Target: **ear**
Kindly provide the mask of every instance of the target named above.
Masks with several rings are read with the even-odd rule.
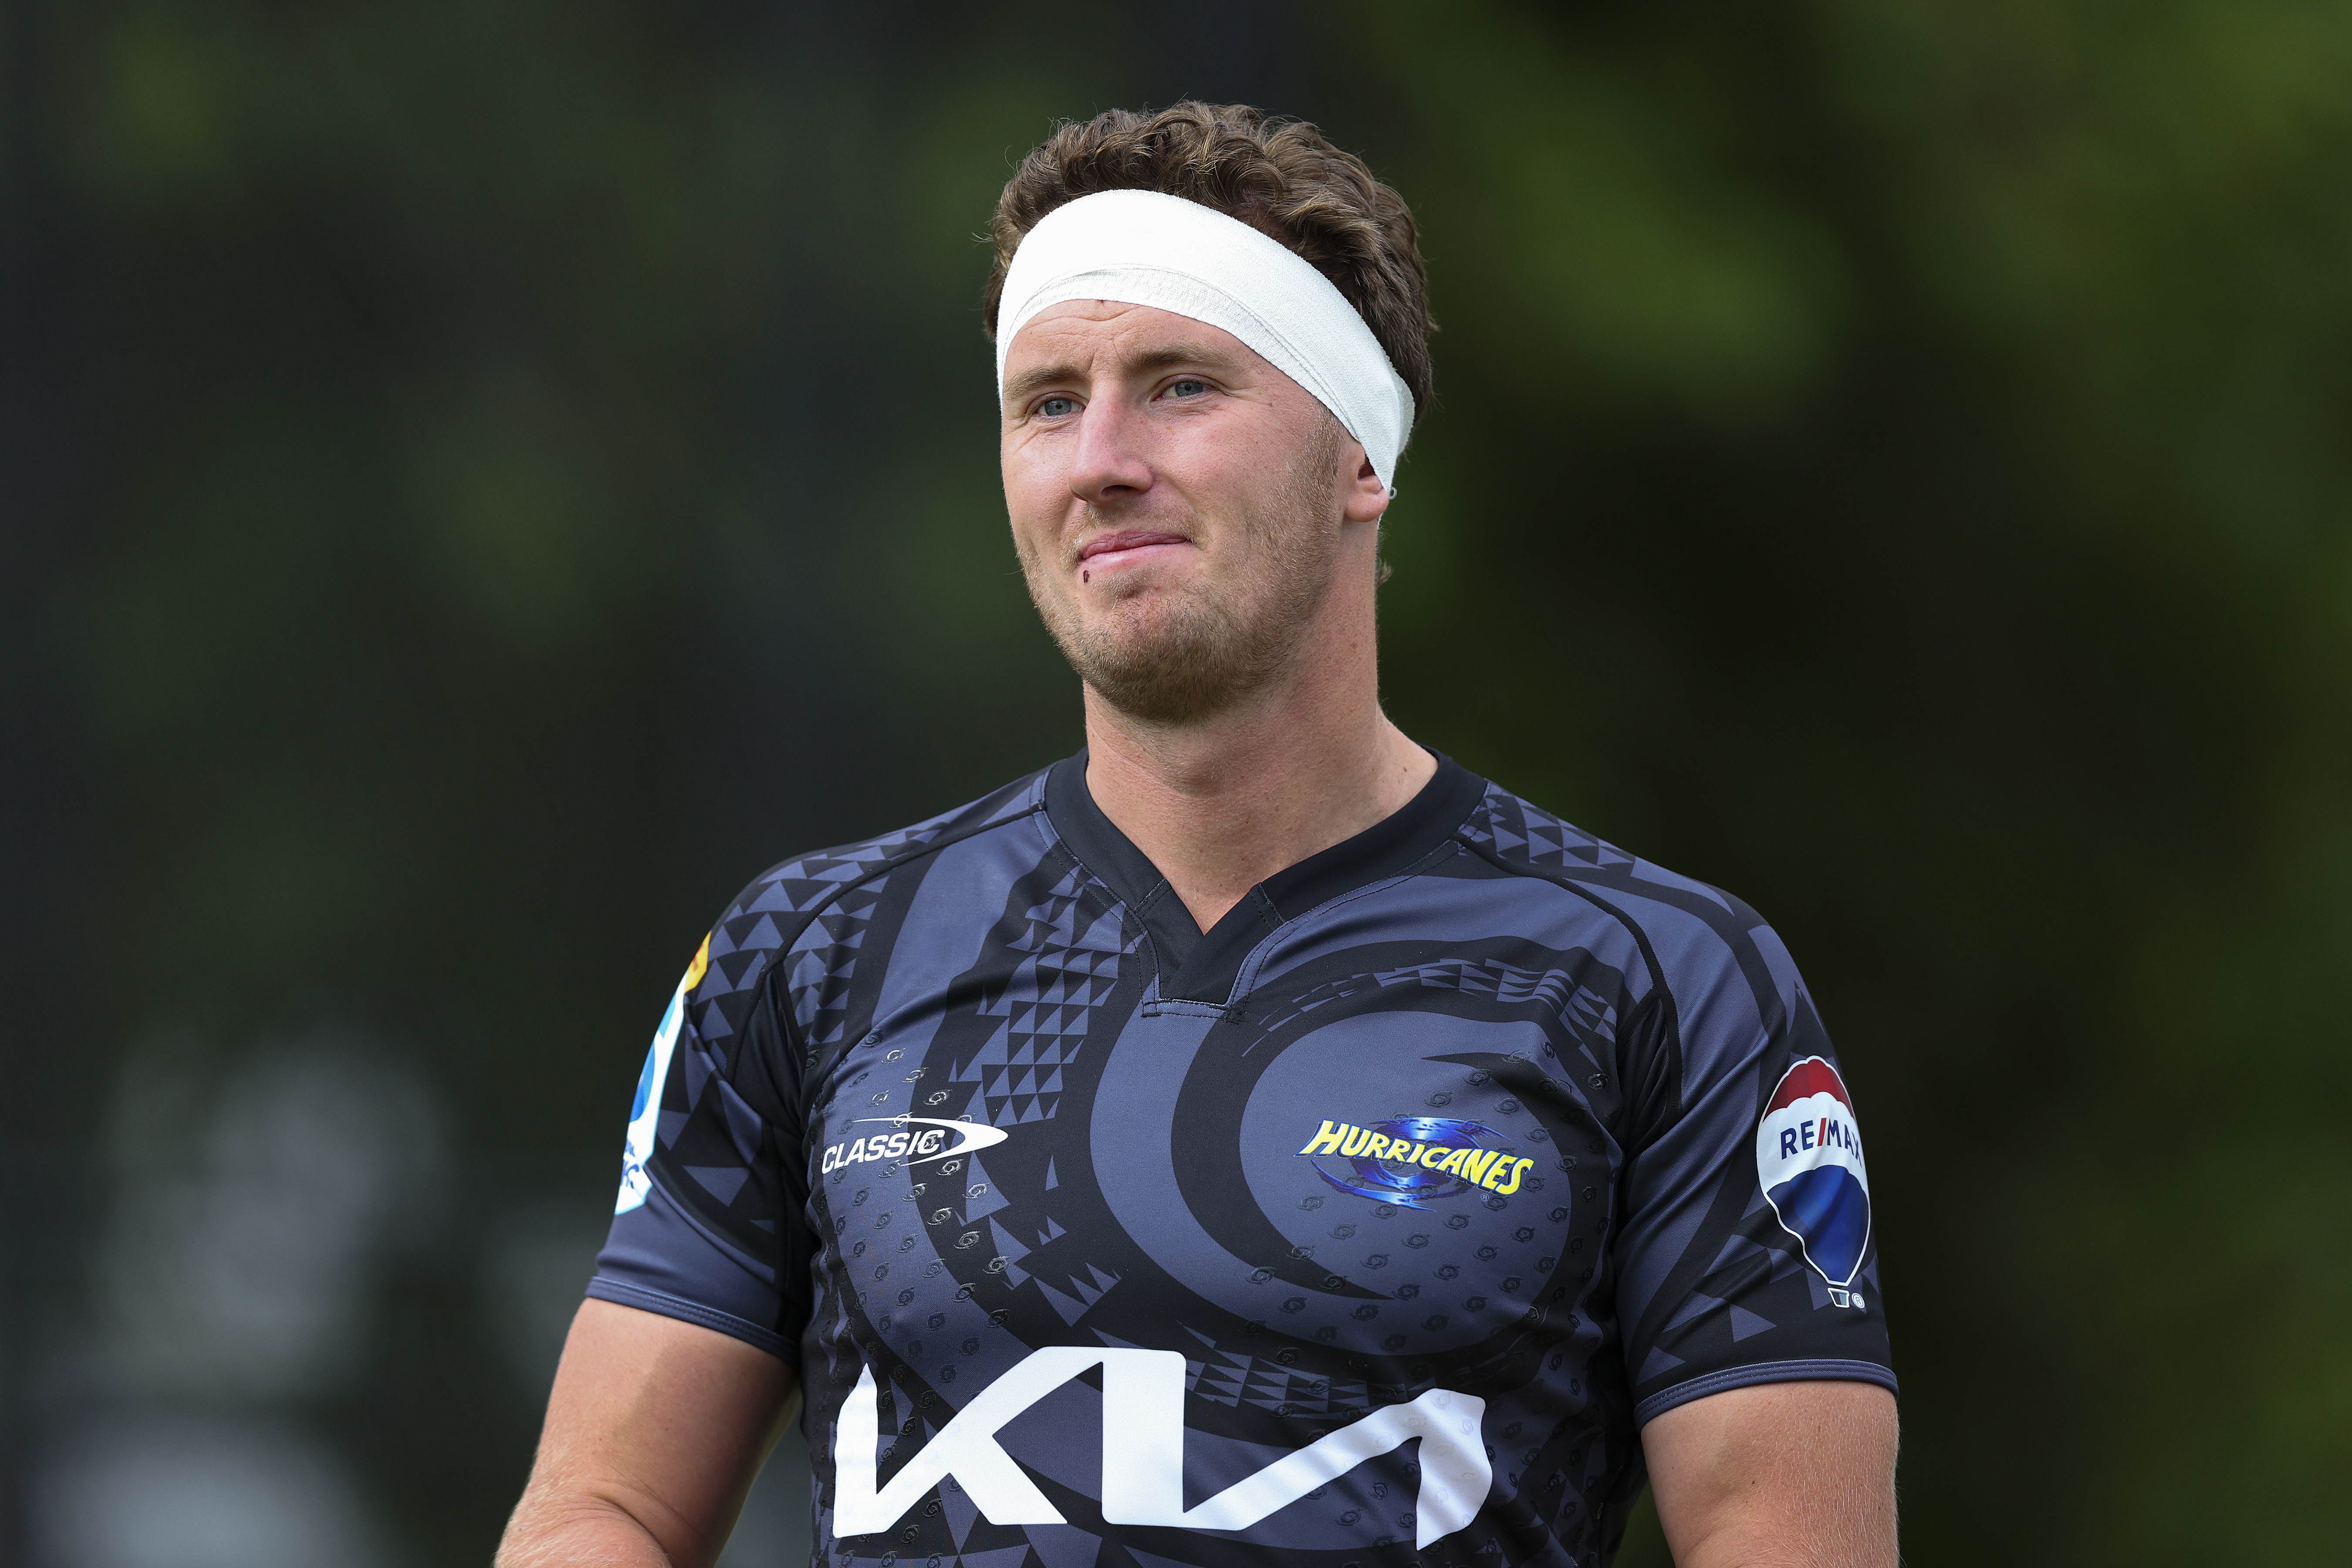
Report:
[[[1378,521],[1390,505],[1391,492],[1378,477],[1360,443],[1350,440],[1345,444],[1343,460],[1352,457],[1355,466],[1354,475],[1348,484],[1343,517],[1344,521],[1354,523]]]

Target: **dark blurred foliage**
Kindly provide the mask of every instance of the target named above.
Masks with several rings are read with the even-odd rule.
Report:
[[[1863,1100],[1905,1399],[1906,1552],[1911,1563],[2321,1563],[2350,1538],[2352,1153],[2343,1033],[2352,938],[2352,12],[2289,3],[1210,6],[989,14],[944,5],[18,2],[0,44],[0,584],[10,1074],[39,1183],[6,1225],[10,1511],[26,1561],[113,1562],[57,1521],[114,1433],[234,1429],[331,1456],[385,1563],[482,1561],[526,1466],[551,1342],[587,1267],[643,1040],[705,920],[761,864],[942,809],[1076,744],[1076,691],[1028,612],[1001,523],[974,239],[1010,163],[1058,117],[1194,92],[1310,114],[1415,203],[1440,316],[1439,383],[1388,529],[1387,699],[1409,731],[1642,855],[1736,890],[1772,917],[1807,969]],[[250,1245],[280,1263],[322,1212],[353,1237],[313,1267],[317,1352],[178,1379],[181,1278],[147,1237],[236,1232],[239,1194],[332,1193]]]

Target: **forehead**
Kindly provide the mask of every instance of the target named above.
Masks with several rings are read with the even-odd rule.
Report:
[[[1024,324],[1006,350],[1006,381],[1024,372],[1061,367],[1073,371],[1104,374],[1134,362],[1168,363],[1178,360],[1214,360],[1268,374],[1280,374],[1252,348],[1223,329],[1159,308],[1111,300],[1073,300],[1048,307]]]

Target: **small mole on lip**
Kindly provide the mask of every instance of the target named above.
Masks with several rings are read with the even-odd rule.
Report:
[[[1091,574],[1090,570],[1082,572],[1082,583],[1091,584]]]

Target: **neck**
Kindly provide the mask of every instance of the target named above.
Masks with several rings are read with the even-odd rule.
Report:
[[[1118,711],[1089,688],[1086,692],[1088,788],[1097,806],[1163,874],[1202,931],[1208,930],[1255,884],[1375,825],[1410,802],[1435,773],[1434,759],[1391,724],[1379,707],[1373,639],[1368,614],[1355,635],[1311,643],[1314,655],[1244,702],[1199,721],[1177,725],[1149,723]]]

